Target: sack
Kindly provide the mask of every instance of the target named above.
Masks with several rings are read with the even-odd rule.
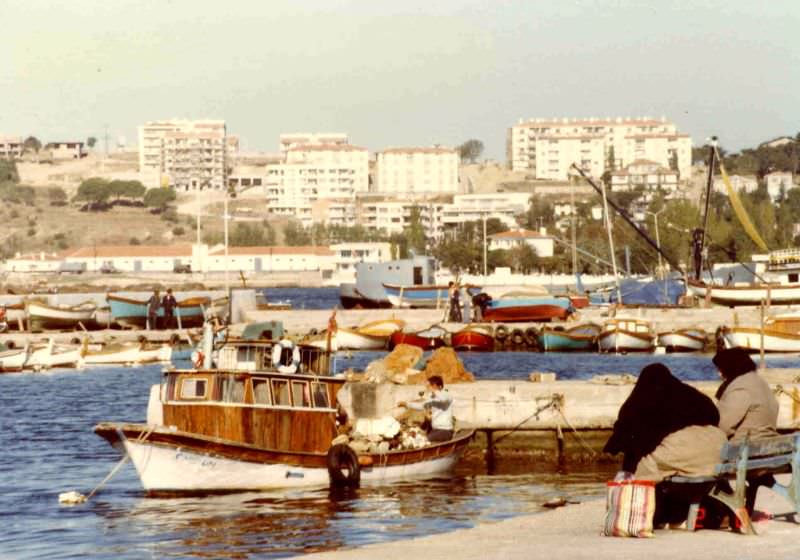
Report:
[[[655,482],[642,480],[625,480],[607,482],[606,516],[604,526],[603,535],[607,536],[630,537],[653,537],[653,520],[655,509]]]

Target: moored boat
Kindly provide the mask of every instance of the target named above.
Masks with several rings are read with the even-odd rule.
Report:
[[[667,352],[685,352],[702,351],[705,347],[708,338],[706,333],[703,329],[697,328],[684,328],[680,329],[675,329],[671,331],[658,333],[658,346],[665,348]]]
[[[491,326],[478,324],[470,324],[451,335],[451,345],[455,350],[468,351],[494,351],[494,341],[493,330]]]
[[[115,364],[124,364],[167,363],[171,361],[171,348],[168,344],[158,345],[149,345],[144,342],[133,341],[129,342],[119,342],[106,344],[100,349],[90,349],[85,345],[81,352],[84,364],[88,365]]]
[[[688,280],[686,291],[700,299],[709,298],[712,303],[728,306],[756,306],[768,300],[775,305],[787,305],[800,303],[800,283],[775,284],[769,283],[757,283],[745,285],[725,285],[708,284],[701,281]]]
[[[718,333],[727,348],[742,348],[750,352],[759,352],[763,346],[764,352],[800,352],[800,313],[787,313],[769,317],[765,319],[763,331],[760,327],[736,326],[730,327],[724,326],[719,329]]]
[[[563,328],[546,326],[540,329],[537,334],[537,344],[539,349],[543,351],[552,351],[556,352],[573,351],[591,351],[597,349],[597,338],[602,329],[602,326],[592,323],[587,323],[565,329]]]
[[[374,336],[388,337],[393,333],[400,330],[405,326],[405,322],[401,319],[397,319],[393,318],[373,321],[360,326],[356,329],[359,333]]]
[[[75,329],[81,325],[85,326],[93,323],[93,319],[97,306],[92,302],[85,302],[79,305],[67,306],[55,306],[34,300],[25,301],[25,309],[31,330],[54,329]]]
[[[651,322],[639,319],[617,317],[606,321],[598,338],[598,349],[602,352],[649,352],[655,349],[656,336]]]
[[[337,436],[337,395],[345,382],[344,378],[329,376],[327,353],[312,347],[297,347],[299,356],[295,374],[263,369],[278,341],[228,341],[216,351],[230,369],[171,370],[165,372],[162,384],[151,387],[147,424],[100,423],[94,431],[120,451],[129,455],[145,490],[150,493],[199,493],[321,486],[331,483],[381,482],[442,473],[453,468],[475,431],[462,429],[450,441],[413,448],[388,449],[380,453],[368,451],[357,452],[347,444],[331,444]]]
[[[485,300],[482,306],[482,320],[490,322],[530,322],[549,321],[553,319],[566,319],[574,310],[568,297],[562,296],[517,297],[512,295],[508,295],[501,298]]]
[[[394,308],[446,308],[449,304],[449,285],[414,285],[408,286],[383,283],[383,286],[386,292],[386,296]],[[466,286],[468,295],[471,297],[480,292],[480,287],[470,285]]]
[[[407,344],[418,347],[424,350],[433,350],[445,346],[446,342],[445,338],[447,334],[446,330],[439,326],[434,326],[424,330],[413,332],[408,332],[400,330],[396,331],[390,336],[389,345],[390,350],[400,344]]]
[[[120,325],[137,328],[145,327],[148,317],[147,309],[148,301],[135,299],[112,294],[106,296],[113,318]],[[210,298],[201,296],[179,300],[174,311],[177,325],[179,317],[181,327],[201,326],[205,318],[205,311],[212,303]],[[159,308],[157,316],[162,319],[164,315],[163,308]]]

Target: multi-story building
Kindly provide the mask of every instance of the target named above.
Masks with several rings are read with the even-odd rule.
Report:
[[[44,146],[44,151],[50,154],[51,159],[55,161],[62,160],[80,159],[86,156],[84,149],[84,143],[79,141],[74,141],[70,142],[49,142]]]
[[[182,120],[149,122],[139,127],[139,170],[142,183],[149,187],[172,186],[178,190],[191,191],[199,191],[208,189],[221,190],[225,188],[225,177],[230,171],[235,155],[238,150],[238,137],[227,135],[225,122],[221,120],[195,121]]]
[[[289,134],[284,134],[280,135],[280,151],[284,156],[290,149],[304,145],[345,145],[349,144],[349,139],[347,134],[343,133],[293,133]]]
[[[464,194],[454,196],[452,204],[444,204],[441,210],[441,217],[436,230],[445,231],[456,229],[458,225],[468,222],[495,218],[501,221],[506,227],[513,228],[517,227],[517,216],[526,212],[530,204],[531,193],[486,193],[484,194]]]
[[[737,175],[736,174],[728,176],[728,177],[732,187],[735,191],[749,193],[756,191],[758,188],[758,181],[757,177],[750,175]],[[713,180],[712,187],[715,192],[727,193],[727,189],[721,176],[715,176]]]
[[[664,119],[645,118],[587,119],[534,119],[520,122],[509,129],[507,142],[508,162],[512,170],[526,172],[538,179],[567,180],[571,174],[570,167],[575,164],[591,175],[599,177],[606,171],[620,169],[640,159],[648,159],[668,168],[676,167],[682,179],[690,178],[692,141],[688,135],[679,133],[675,124]]]
[[[455,193],[459,191],[458,171],[459,157],[455,150],[441,147],[425,148],[417,147],[415,148],[392,148],[377,153],[376,173],[377,177],[375,192],[390,193],[400,196],[411,196],[444,193]]]
[[[623,169],[611,172],[611,191],[627,191],[642,187],[647,191],[662,190],[672,193],[678,190],[678,172],[667,168],[654,161],[644,160],[636,160]]]
[[[7,159],[17,159],[21,158],[24,151],[22,137],[0,136],[0,158]]]
[[[553,237],[543,232],[542,233],[523,229],[518,229],[494,234],[489,236],[489,250],[501,249],[508,250],[521,245],[527,245],[533,248],[538,256],[544,258],[553,256],[554,242]]]
[[[764,176],[765,183],[770,197],[773,201],[777,201],[783,193],[784,196],[788,190],[796,187],[793,174],[790,172],[773,172]]]
[[[268,209],[275,214],[298,217],[306,227],[314,222],[314,205],[323,200],[337,201],[322,205],[328,208],[335,207],[333,222],[351,226],[347,216],[355,212],[346,208],[354,203],[356,194],[367,192],[369,187],[369,155],[367,149],[347,144],[300,144],[287,149],[284,162],[267,166],[266,196]]]

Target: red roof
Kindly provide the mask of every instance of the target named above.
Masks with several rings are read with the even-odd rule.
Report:
[[[192,246],[188,244],[181,244],[179,245],[149,246],[138,245],[82,247],[74,251],[62,254],[64,258],[95,258],[146,257],[192,257]]]
[[[541,234],[535,231],[521,229],[519,230],[513,230],[490,235],[489,237],[493,239],[518,239],[541,238],[549,238],[550,236]]]
[[[434,147],[408,147],[404,148],[400,147],[401,148],[389,148],[378,153],[387,154],[413,154],[417,153],[424,154],[456,154],[455,150],[450,148]]]

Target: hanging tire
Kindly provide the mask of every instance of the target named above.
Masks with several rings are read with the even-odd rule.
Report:
[[[509,332],[508,327],[504,325],[498,325],[495,329],[494,335],[497,340],[501,341],[505,340],[508,336]]]
[[[538,342],[538,330],[534,327],[528,327],[525,331],[525,338],[529,346],[533,347],[537,346]]]
[[[360,467],[358,457],[356,453],[349,445],[343,444],[336,444],[331,447],[327,454],[327,467],[329,475],[329,481],[331,486],[340,487],[358,487],[360,483]]]
[[[517,346],[522,345],[525,341],[525,336],[523,330],[515,327],[511,334],[511,339],[513,344]]]

